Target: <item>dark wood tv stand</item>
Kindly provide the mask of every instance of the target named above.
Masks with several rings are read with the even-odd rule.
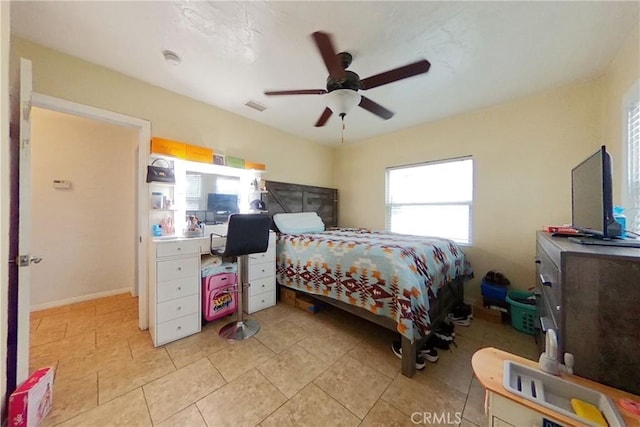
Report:
[[[583,245],[571,242],[566,237],[551,237],[549,233],[538,231],[536,238],[536,289],[541,325],[537,338],[541,349],[544,345],[543,329],[553,327],[558,335],[559,353],[571,352],[575,359],[574,370],[575,374],[640,396],[640,371],[638,363],[640,352],[640,264],[640,249]]]

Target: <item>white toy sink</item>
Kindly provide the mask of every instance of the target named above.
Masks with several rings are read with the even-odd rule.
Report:
[[[624,427],[625,423],[615,405],[607,396],[597,391],[567,381],[558,376],[551,375],[536,369],[521,365],[508,360],[504,362],[503,385],[509,392],[546,407],[551,410],[569,417],[590,426],[599,426],[596,424],[575,414],[571,405],[571,399],[576,398],[589,403],[599,408],[608,423],[609,427]]]

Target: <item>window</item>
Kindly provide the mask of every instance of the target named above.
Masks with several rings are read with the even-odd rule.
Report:
[[[627,219],[626,228],[635,233],[640,233],[640,101],[638,92],[640,92],[640,85],[636,84],[627,97],[628,102],[625,103],[626,145],[625,143],[626,161],[626,176],[624,200],[625,212]]]
[[[399,233],[448,238],[462,244],[471,244],[471,225],[473,194],[473,160],[469,157],[465,157],[416,165],[387,168],[386,175],[386,230]]]

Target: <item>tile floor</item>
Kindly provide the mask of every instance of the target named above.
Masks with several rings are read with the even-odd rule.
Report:
[[[261,324],[261,331],[249,340],[232,343],[218,337],[218,331],[230,318],[208,323],[200,333],[158,348],[153,347],[148,331],[140,332],[137,327],[137,299],[125,294],[37,312],[31,314],[31,369],[54,365],[56,372],[52,410],[45,422],[45,426],[274,426],[413,426],[410,415],[415,412],[447,412],[453,425],[457,424],[456,413],[461,416],[459,426],[482,426],[488,424],[483,412],[484,390],[473,375],[470,360],[474,351],[486,346],[494,346],[534,360],[538,357],[533,337],[519,333],[509,326],[475,319],[470,327],[456,328],[458,347],[450,351],[440,351],[440,359],[410,379],[400,375],[400,361],[389,348],[395,333],[330,307],[316,314],[310,314],[281,303],[254,316]]]

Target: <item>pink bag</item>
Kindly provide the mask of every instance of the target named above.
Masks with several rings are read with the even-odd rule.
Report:
[[[236,273],[223,273],[207,276],[202,278],[202,303],[203,315],[206,321],[211,321],[235,312],[237,307],[236,280]]]

